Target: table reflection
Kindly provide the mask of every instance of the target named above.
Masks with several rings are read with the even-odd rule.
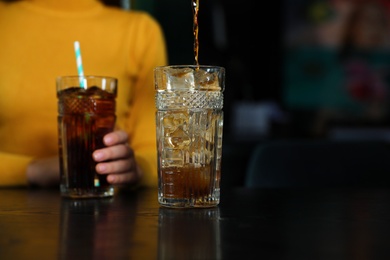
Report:
[[[129,207],[128,205],[126,211],[133,211],[124,213],[120,198],[106,198],[104,199],[63,199],[61,203],[60,236],[59,240],[60,250],[60,255],[59,259],[80,259],[80,257],[87,259],[121,259],[126,258],[129,254],[129,246],[134,227],[136,205]]]
[[[158,249],[158,259],[219,259],[221,258],[220,217],[219,207],[203,209],[177,209],[160,207],[159,212]]]

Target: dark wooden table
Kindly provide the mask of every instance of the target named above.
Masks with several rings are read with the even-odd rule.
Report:
[[[238,188],[230,190],[222,190],[221,204],[217,208],[183,210],[160,208],[157,202],[157,193],[154,189],[118,194],[113,199],[89,200],[77,200],[61,199],[58,190],[0,189],[0,259],[178,259],[328,259],[390,259],[390,190],[324,189],[271,190]]]

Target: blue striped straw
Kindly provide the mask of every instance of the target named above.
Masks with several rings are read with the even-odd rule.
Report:
[[[80,48],[80,45],[78,41],[75,41],[74,44],[74,48],[76,57],[77,69],[80,82],[80,86],[83,88],[86,88],[85,83],[83,79],[84,73],[83,71],[82,60]]]

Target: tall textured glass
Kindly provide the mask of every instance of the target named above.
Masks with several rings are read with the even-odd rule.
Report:
[[[155,68],[156,110],[157,147],[158,153],[158,200],[161,206],[181,208],[198,207],[213,207],[218,205],[220,200],[220,186],[223,126],[223,95],[225,79],[225,68],[216,66],[194,65],[177,65],[173,66],[164,66]]]
[[[97,163],[93,160],[92,153],[97,149],[104,148],[103,139],[104,135],[114,130],[116,119],[115,109],[116,103],[115,99],[117,94],[117,78],[94,76],[64,76],[57,78],[58,116],[59,146],[60,172],[60,189],[62,197],[79,198],[86,198],[109,197],[114,195],[114,188],[106,180],[107,175],[98,175],[95,169]]]

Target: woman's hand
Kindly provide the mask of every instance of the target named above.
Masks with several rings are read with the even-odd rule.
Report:
[[[30,185],[35,186],[48,188],[49,187],[54,187],[59,185],[60,174],[59,173],[59,159],[57,155],[52,157],[44,158],[35,160],[30,163],[27,168],[26,173],[27,180]]]
[[[142,173],[135,160],[134,153],[132,149],[128,145],[128,136],[126,132],[121,130],[117,130],[104,136],[103,142],[107,147],[94,151],[93,156],[94,160],[97,162],[96,171],[100,174],[106,174],[108,182],[114,185],[125,186],[138,183],[142,176]],[[35,160],[28,165],[26,174],[28,182],[31,185],[41,187],[54,187],[59,185],[60,174],[59,173],[59,161],[58,156],[51,157]]]
[[[93,158],[98,163],[96,166],[96,171],[100,174],[107,174],[107,181],[111,184],[125,186],[131,184],[136,184],[142,178],[142,173],[136,162],[133,151],[128,144],[128,134],[122,130],[117,130],[104,136],[103,141],[107,147],[93,151]]]

